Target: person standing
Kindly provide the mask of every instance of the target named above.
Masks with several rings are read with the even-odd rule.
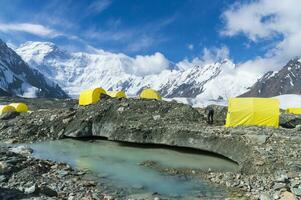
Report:
[[[207,123],[212,125],[213,124],[214,110],[212,106],[207,106],[205,112],[206,110],[207,116]]]

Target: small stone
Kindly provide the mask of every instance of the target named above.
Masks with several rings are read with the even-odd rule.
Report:
[[[286,191],[282,193],[281,196],[280,200],[297,200],[296,196],[292,193],[287,191]]]
[[[69,174],[70,173],[64,170],[58,170],[57,172],[59,177],[61,177],[61,178]]]
[[[4,142],[6,144],[13,144],[18,143],[18,140],[14,139],[9,139]]]
[[[114,200],[114,198],[113,197],[109,195],[105,195],[104,198],[104,200]]]
[[[75,200],[75,196],[72,195],[68,197],[68,200]]]
[[[49,120],[51,121],[56,120],[54,119],[58,116],[56,115],[51,115]]]
[[[279,190],[286,187],[286,184],[284,183],[275,183],[273,187],[274,190]]]
[[[58,193],[54,190],[49,187],[45,186],[41,186],[39,191],[41,191],[39,192],[45,195],[50,197],[54,197],[58,196]]]
[[[5,173],[8,169],[7,163],[3,161],[0,161],[0,173]]]
[[[298,196],[301,196],[301,188],[291,188],[292,193]]]
[[[154,115],[153,118],[154,120],[158,120],[162,117],[159,115]]]
[[[36,185],[32,185],[32,186],[24,189],[24,193],[27,194],[31,194],[35,192],[36,190]]]
[[[286,182],[288,180],[288,176],[286,174],[282,174],[278,177],[277,177],[276,181],[279,182]]]
[[[96,186],[96,183],[93,181],[85,181],[83,185],[87,187],[91,187]]]
[[[259,199],[262,200],[271,200],[270,196],[266,193],[264,193],[260,195]]]
[[[246,136],[249,137],[250,140],[259,144],[264,144],[267,140],[267,135],[259,135],[255,134],[251,134]]]
[[[119,112],[122,112],[126,109],[124,107],[120,107],[116,110]]]
[[[280,198],[280,193],[281,192],[277,191],[273,194],[273,199],[276,200]]]

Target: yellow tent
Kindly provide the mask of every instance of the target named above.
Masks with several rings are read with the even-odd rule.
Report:
[[[140,94],[140,98],[143,99],[153,99],[160,100],[162,99],[159,93],[160,92],[155,91],[157,90],[149,89],[144,89]]]
[[[301,114],[301,108],[287,108],[286,111],[287,113],[296,114]]]
[[[12,103],[8,105],[14,107],[17,112],[27,112],[28,110],[28,106],[24,103]]]
[[[126,95],[124,91],[107,91],[107,93],[110,97],[115,98],[126,98]]]
[[[16,111],[14,107],[7,105],[0,105],[0,114],[7,113],[8,112],[12,112]]]
[[[249,126],[253,125],[258,126],[264,126],[279,127],[279,102],[277,99],[269,98],[230,98],[229,100],[227,117],[226,122],[226,127],[245,126]]]
[[[91,89],[82,91],[80,94],[79,101],[79,105],[88,105],[97,103],[100,99],[101,98],[101,94],[106,94],[106,91],[102,88],[94,88],[96,89]]]

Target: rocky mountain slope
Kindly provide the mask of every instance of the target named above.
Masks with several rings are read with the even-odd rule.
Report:
[[[290,61],[279,71],[272,71],[268,72],[252,86],[250,90],[242,95],[242,96],[246,97],[250,96],[263,97],[271,97],[280,95],[285,94],[300,94],[301,90],[301,59],[294,59]]]
[[[36,97],[45,97],[64,98],[68,96],[66,94],[58,85],[44,77],[40,72],[29,67],[22,59],[22,58],[11,49],[0,39],[0,95],[11,96]]]
[[[124,90],[129,94],[135,95],[141,91],[144,87],[151,87],[160,91],[163,96],[168,97],[185,97],[207,99],[217,99],[222,98],[226,99],[229,96],[236,96],[247,91],[247,88],[256,82],[256,78],[239,72],[234,64],[229,60],[200,66],[191,64],[192,66],[184,69],[169,61],[161,53],[156,53],[151,56],[138,56],[133,58],[123,54],[118,54],[107,52],[100,50],[95,54],[80,52],[76,53],[72,53],[62,50],[53,43],[45,42],[27,42],[19,47],[16,51],[29,65],[39,71],[51,80],[56,82],[71,96],[76,97],[81,90],[93,87],[103,87],[109,90]],[[157,65],[164,66],[164,70],[157,70],[147,71]]]

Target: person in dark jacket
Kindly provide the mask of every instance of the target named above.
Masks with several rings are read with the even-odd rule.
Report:
[[[208,124],[213,124],[214,110],[211,106],[208,106],[206,109],[207,116],[207,120]]]

